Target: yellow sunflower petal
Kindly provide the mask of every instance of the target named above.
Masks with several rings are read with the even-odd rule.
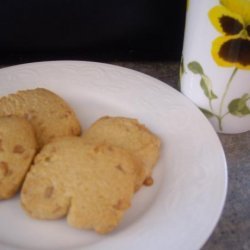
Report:
[[[250,24],[250,1],[248,0],[220,0],[221,4],[223,5],[231,11],[240,15],[243,19],[245,23],[246,24]]]
[[[222,6],[215,6],[209,11],[208,15],[212,23],[217,30],[222,33],[228,35],[235,35],[239,33],[243,28],[243,19],[239,15],[234,13],[230,11],[226,8]]]
[[[211,52],[212,56],[215,61],[219,66],[228,67],[236,67],[241,69],[250,70],[250,39],[243,38],[239,35],[235,35],[237,36],[222,36],[215,39],[212,44],[212,48]]]

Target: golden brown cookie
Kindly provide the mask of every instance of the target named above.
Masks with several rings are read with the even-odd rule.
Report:
[[[36,157],[34,163],[24,182],[21,192],[21,202],[23,207],[31,217],[42,219],[56,219],[62,217],[67,216],[67,220],[70,225],[77,228],[94,229],[100,233],[105,233],[110,231],[115,228],[121,219],[125,211],[129,208],[134,191],[136,175],[135,171],[136,167],[133,157],[125,151],[119,148],[113,146],[102,144],[97,145],[87,144],[79,137],[67,137],[56,139],[52,142],[44,146],[40,153]]]
[[[48,90],[40,88],[35,89],[20,91],[15,94],[11,94],[0,99],[0,116],[13,115],[26,118],[33,126],[35,130],[39,146],[41,147],[56,137],[72,135],[80,135],[80,125],[73,111],[65,101],[57,95]]]
[[[0,199],[7,199],[13,196],[18,191],[23,180],[25,175],[29,168],[37,148],[37,144],[34,131],[32,127],[29,122],[22,118],[14,117],[0,117]]]
[[[120,147],[127,150],[131,153],[143,164],[145,171],[142,177],[138,181],[139,186],[144,182],[145,185],[149,185],[152,184],[152,177],[151,179],[152,170],[156,163],[158,159],[160,151],[160,142],[159,138],[155,135],[147,128],[143,125],[139,123],[136,119],[127,118],[123,117],[110,117],[106,116],[101,118],[94,123],[83,135],[84,141],[88,143],[105,143],[116,146]]]

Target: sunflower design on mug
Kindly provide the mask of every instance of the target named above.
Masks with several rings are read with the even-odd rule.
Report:
[[[220,0],[220,5],[217,5],[208,11],[208,17],[211,23],[220,34],[219,36],[212,41],[211,48],[211,55],[216,64],[220,67],[232,67],[232,72],[228,80],[225,84],[225,89],[220,98],[215,92],[214,92],[210,78],[205,74],[204,70],[199,62],[193,61],[188,64],[188,69],[195,74],[199,74],[201,78],[200,85],[209,102],[209,109],[200,108],[208,118],[215,117],[218,121],[220,131],[223,131],[222,121],[225,116],[230,115],[241,117],[248,115],[250,115],[250,109],[248,105],[250,98],[250,93],[242,93],[242,95],[230,101],[227,105],[227,110],[225,111],[224,109],[226,97],[230,89],[230,87],[238,70],[250,70],[250,0]],[[216,111],[213,108],[213,101],[217,99],[220,100],[219,109],[220,110]]]

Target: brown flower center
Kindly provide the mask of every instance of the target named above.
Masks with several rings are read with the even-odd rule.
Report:
[[[249,24],[246,28],[246,30],[248,34],[249,38],[250,36],[250,26]]]
[[[221,26],[224,32],[228,35],[233,35],[237,34],[243,29],[243,25],[238,21],[235,19],[231,17],[227,16],[223,15],[225,16],[220,17],[219,21],[220,21]]]
[[[233,39],[229,40],[222,45],[219,52],[219,56],[225,60],[225,61],[232,62],[232,63],[237,62],[245,66],[250,65],[250,40],[239,38],[235,39]]]

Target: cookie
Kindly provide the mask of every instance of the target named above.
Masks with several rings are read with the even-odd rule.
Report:
[[[51,140],[56,137],[72,135],[80,135],[80,125],[73,110],[69,106],[64,100],[55,94],[48,90],[40,88],[35,89],[20,91],[15,94],[11,94],[0,99],[0,116],[13,115],[26,118],[33,126],[35,130],[38,142],[40,148]]]
[[[23,181],[25,175],[29,168],[37,148],[37,144],[34,131],[32,127],[29,122],[22,118],[14,117],[0,117],[0,199],[7,199],[15,195],[19,189]]]
[[[141,162],[145,170],[143,175],[138,181],[138,186],[144,182],[145,185],[151,185],[153,181],[151,176],[153,167],[154,167],[159,157],[160,149],[160,142],[159,138],[143,125],[139,123],[136,119],[127,118],[123,117],[110,117],[106,116],[101,118],[94,123],[89,129],[85,131],[82,138],[88,143],[106,143],[111,145],[118,146],[129,151],[131,153]]]
[[[114,229],[118,224],[122,218],[124,213],[130,206],[134,191],[136,175],[135,171],[136,167],[133,157],[125,151],[116,147],[104,144],[86,144],[80,137],[66,137],[56,139],[52,142],[44,146],[40,152],[36,157],[30,171],[27,175],[21,191],[21,202],[24,209],[31,217],[39,219],[55,219],[66,216],[68,224],[76,228],[83,229],[93,229],[100,233],[106,233]]]

